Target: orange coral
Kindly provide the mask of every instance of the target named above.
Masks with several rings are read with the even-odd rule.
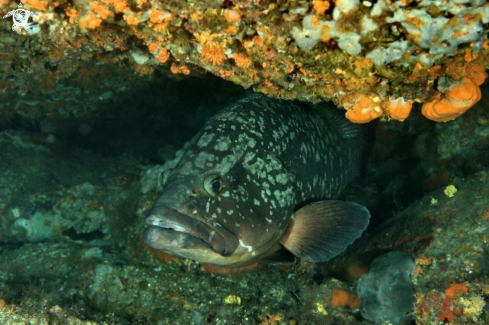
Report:
[[[329,1],[318,0],[314,0],[313,3],[314,10],[316,14],[320,15],[324,14],[325,11],[329,9],[330,5]]]
[[[95,16],[95,15],[92,11],[88,11],[87,16],[81,19],[80,18],[80,22],[81,26],[91,28],[89,29],[94,29],[99,27],[102,23],[102,19],[99,18]]]
[[[417,278],[420,274],[424,273],[420,265],[416,265],[415,270],[414,268],[413,274],[414,278]]]
[[[195,32],[194,35],[198,42],[203,45],[209,43],[211,43],[210,47],[214,46],[218,46],[214,43],[211,42],[213,42],[217,39],[222,37],[222,35],[218,34],[212,34],[208,32]]]
[[[165,20],[169,20],[171,18],[171,14],[167,11],[164,11],[152,10],[148,15],[151,22],[157,24],[161,23]]]
[[[240,22],[241,20],[241,14],[235,10],[227,9],[225,11],[225,17],[226,21],[230,22]]]
[[[316,16],[312,16],[310,22],[311,20],[311,25],[314,26],[315,26],[319,25],[320,21],[320,19]]]
[[[372,120],[381,116],[383,112],[380,105],[381,103],[381,98],[377,95],[368,97],[360,93],[356,98],[352,107],[347,110],[346,114],[346,118],[355,123],[366,123]]]
[[[42,11],[46,10],[48,5],[48,2],[40,0],[26,0],[25,3],[26,4],[30,5],[31,8],[34,9]]]
[[[124,19],[127,23],[128,25],[137,26],[139,23],[139,21],[137,17],[133,16],[129,16],[125,15],[124,18]]]
[[[93,1],[89,3],[89,5],[90,9],[98,15],[98,16],[104,20],[105,20],[113,14],[110,10],[107,10],[104,6],[97,2]]]
[[[167,27],[167,23],[161,23],[159,24],[155,24],[153,28],[154,31],[160,33],[164,33],[166,31]]]
[[[360,308],[361,302],[361,300],[355,295],[351,294],[346,291],[342,289],[334,287],[332,291],[332,296],[330,302],[331,306],[336,307],[342,307],[352,309],[356,309]]]
[[[459,292],[463,292],[461,293],[468,292],[468,288],[466,284],[464,283],[454,283],[456,284],[451,284],[445,291],[447,297],[455,297],[458,291]]]
[[[247,55],[238,53],[234,53],[233,56],[233,58],[237,66],[244,69],[248,68],[251,66],[252,62],[251,60]]]
[[[162,48],[159,53],[156,57],[156,58],[160,63],[164,63],[168,60],[170,55],[168,51],[164,48]]]
[[[255,35],[252,39],[252,41],[255,45],[260,46],[261,46],[265,45],[263,41],[260,37],[259,35]]]
[[[238,31],[238,27],[237,29],[236,25],[230,25],[225,29],[223,31],[224,33],[232,35],[230,34],[236,34]]]
[[[112,5],[117,12],[121,13],[127,9],[128,9],[127,6],[126,0],[109,0],[109,3],[112,4]]]
[[[442,312],[439,316],[439,321],[442,322],[446,321],[451,322],[455,316],[455,312],[450,310]],[[456,310],[458,315],[458,313],[462,313],[458,310],[460,310],[460,308]]]
[[[221,78],[226,79],[234,75],[234,71],[232,70],[219,70],[219,76],[220,74]]]
[[[441,302],[437,304],[442,310],[441,314],[438,316],[439,321],[452,321],[455,316],[458,315],[463,314],[464,309],[461,307],[456,308],[452,305],[452,301],[455,296],[461,293],[468,292],[468,289],[465,283],[457,283],[449,286],[445,291],[446,296]]]
[[[137,7],[141,9],[143,6],[144,5],[149,1],[147,0],[136,0],[135,3]]]
[[[415,259],[415,264],[420,265],[431,265],[433,258],[431,257],[422,256]]]
[[[158,49],[158,44],[155,42],[153,42],[149,44],[148,47],[148,48],[151,53],[155,53]]]
[[[209,62],[214,65],[221,65],[226,58],[226,56],[224,50],[217,45],[215,44],[211,44],[211,45],[203,47],[200,54],[201,54],[202,61],[207,62]]]
[[[70,8],[66,8],[65,11],[68,18],[69,16],[69,22],[70,24],[74,24],[76,19],[78,18],[78,14],[77,10],[76,10]]]
[[[429,119],[439,122],[443,122],[452,120],[461,115],[481,99],[481,93],[480,89],[476,83],[470,79],[466,77],[459,84],[452,86],[452,88],[443,94],[437,94],[432,101],[424,104],[422,108],[422,114]]]
[[[180,66],[175,63],[172,63],[170,68],[172,73],[175,74],[180,74],[189,75],[190,73],[190,69],[185,65]]]
[[[431,257],[422,256],[417,258],[416,257],[415,262],[416,266],[414,270],[413,274],[415,278],[419,276],[420,274],[424,273],[421,267],[421,265],[425,265],[430,266],[433,260],[433,258]]]
[[[390,100],[386,100],[384,105],[387,107],[385,109],[390,118],[397,120],[404,121],[409,115],[411,111],[412,107],[413,101],[406,101],[401,97],[396,99]]]

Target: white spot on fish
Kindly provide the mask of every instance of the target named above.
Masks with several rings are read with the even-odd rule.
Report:
[[[270,200],[270,204],[272,205],[273,209],[276,209],[277,205],[276,207],[276,202],[274,200]]]
[[[271,184],[274,185],[275,185],[275,181],[271,175],[268,175],[268,179]]]
[[[240,238],[239,243],[239,245],[244,248],[248,250],[248,252],[252,252],[253,250],[252,246],[250,245],[246,245]]]
[[[234,211],[232,210],[230,210],[226,212],[228,215],[232,215]]]
[[[204,168],[206,164],[207,160],[211,162],[215,160],[215,156],[204,151],[201,151],[196,158],[194,162],[195,166],[199,168]]]
[[[183,175],[188,175],[195,174],[196,172],[193,163],[189,161],[186,161],[182,167],[181,165],[180,173]]]
[[[284,207],[287,205],[291,204],[293,201],[293,187],[289,187],[284,191],[275,190],[274,193],[274,195],[276,198],[280,207]]]
[[[265,218],[266,221],[270,223],[272,223],[272,220],[271,220],[267,218]]]
[[[210,199],[206,204],[206,213],[208,213],[210,209]]]
[[[214,150],[220,151],[224,151],[228,149],[229,147],[230,141],[231,141],[229,137],[225,136],[225,137],[220,138],[217,140],[217,144],[214,146]]]
[[[205,132],[200,138],[197,144],[200,148],[205,147],[208,145],[213,138],[214,137],[214,133],[209,133]]]
[[[254,203],[256,206],[260,206],[260,201],[255,198],[254,199]]]

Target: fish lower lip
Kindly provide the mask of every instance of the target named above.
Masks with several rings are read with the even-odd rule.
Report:
[[[199,239],[211,246],[214,251],[223,256],[228,256],[234,252],[239,243],[236,237],[224,229],[217,230],[213,228],[205,223],[173,209],[168,208],[164,206],[154,206],[148,213],[145,220],[149,228],[157,227],[166,229],[169,231],[179,232]]]
[[[143,233],[143,238],[148,245],[155,249],[163,251],[172,254],[176,251],[194,249],[200,249],[204,248],[211,249],[210,245],[199,238],[182,232],[173,231],[168,229],[156,226],[148,226]]]

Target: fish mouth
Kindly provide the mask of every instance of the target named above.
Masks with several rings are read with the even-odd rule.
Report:
[[[217,228],[204,222],[173,209],[163,206],[154,206],[148,213],[145,219],[147,227],[143,234],[143,238],[148,245],[156,249],[175,254],[181,250],[198,249],[211,249],[222,256],[229,256],[235,251],[239,244],[237,237],[226,229],[222,227]]]

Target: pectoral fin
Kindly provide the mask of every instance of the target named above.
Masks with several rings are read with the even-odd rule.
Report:
[[[305,206],[295,212],[290,224],[280,243],[296,256],[304,260],[312,262],[317,262],[326,261],[336,256],[345,250],[347,246],[360,237],[363,231],[367,228],[370,217],[369,211],[364,206],[349,202],[331,200],[312,203]]]

